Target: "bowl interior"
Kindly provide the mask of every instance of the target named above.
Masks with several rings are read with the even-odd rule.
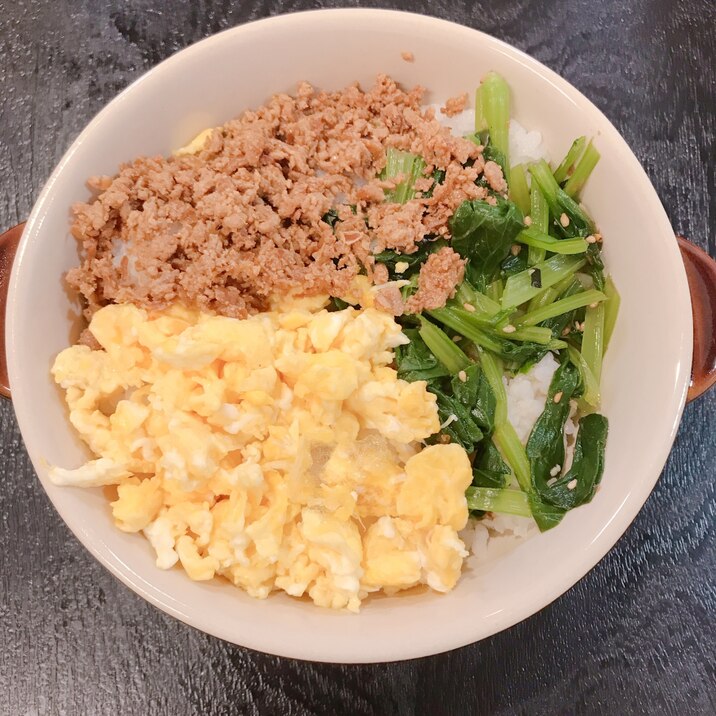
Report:
[[[669,451],[681,413],[691,360],[690,305],[684,271],[667,218],[643,170],[611,124],[576,90],[534,60],[481,33],[438,20],[393,12],[340,10],[279,17],[227,31],[178,54],[143,77],[101,112],[72,146],[46,186],[34,210],[16,260],[9,299],[7,337],[14,404],[27,447],[44,487],[61,515],[90,551],[132,588],[168,612],[201,629],[231,641],[271,653],[322,661],[367,662],[415,657],[456,647],[493,634],[533,613],[568,589],[602,557],[627,527],[653,487]],[[279,595],[258,602],[226,583],[192,583],[180,570],[160,571],[144,538],[115,530],[102,491],[56,488],[45,478],[48,462],[74,468],[87,457],[67,421],[61,397],[48,375],[55,354],[67,346],[76,305],[65,292],[60,276],[77,261],[77,248],[68,231],[70,204],[87,196],[86,180],[91,174],[114,174],[119,163],[141,154],[168,153],[206,127],[218,124],[305,79],[320,87],[338,88],[356,80],[368,85],[382,71],[407,85],[422,84],[431,91],[427,101],[440,101],[467,90],[470,94],[489,68],[504,74],[513,89],[514,116],[527,128],[541,130],[552,158],[559,160],[575,136],[592,135],[603,157],[583,196],[606,239],[606,262],[622,295],[622,310],[604,368],[603,408],[611,423],[603,486],[591,504],[569,514],[559,528],[527,542],[502,559],[474,572],[468,571],[452,593],[442,596],[424,593],[367,601],[360,616],[329,612]],[[413,64],[400,59],[405,49],[416,55]]]

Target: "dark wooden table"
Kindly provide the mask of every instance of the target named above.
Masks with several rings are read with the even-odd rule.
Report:
[[[569,593],[531,619],[491,639],[445,655],[392,665],[355,667],[318,665],[266,656],[227,644],[185,626],[143,602],[93,561],[55,514],[32,471],[9,402],[0,406],[0,713],[15,716],[30,714],[338,714],[716,714],[716,629],[715,550],[716,390],[687,408],[679,435],[661,481],[631,528],[607,557]],[[570,80],[605,112],[631,145],[657,188],[675,228],[715,254],[716,6],[712,0],[492,0],[424,0],[396,4],[480,28],[527,51]],[[25,219],[45,179],[84,124],[124,86],[173,52],[219,30],[271,14],[333,4],[391,6],[387,3],[234,0],[7,0],[0,13],[0,229]]]

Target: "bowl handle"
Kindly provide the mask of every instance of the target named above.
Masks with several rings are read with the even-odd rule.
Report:
[[[6,398],[11,398],[7,366],[7,360],[5,342],[5,320],[7,297],[10,275],[14,258],[25,224],[21,223],[0,235],[0,395]]]
[[[683,237],[677,235],[677,239],[685,266],[691,295],[693,322],[693,351],[691,383],[687,395],[687,401],[693,401],[716,383],[716,261],[703,250]]]
[[[693,401],[716,383],[716,261],[701,249],[681,236],[677,236],[688,279],[692,303],[694,340],[691,384],[688,393],[688,401]],[[4,336],[4,326],[8,286],[13,261],[25,224],[21,223],[0,235],[0,395],[11,398],[8,374]]]

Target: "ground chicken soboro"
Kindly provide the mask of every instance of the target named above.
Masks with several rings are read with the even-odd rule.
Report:
[[[75,205],[72,232],[82,245],[82,264],[68,273],[67,280],[87,301],[87,316],[110,302],[129,302],[148,308],[161,308],[176,300],[237,318],[265,309],[271,293],[293,291],[302,295],[344,293],[355,275],[363,268],[373,276],[374,254],[387,248],[410,254],[426,235],[449,236],[447,221],[462,200],[486,197],[486,190],[474,183],[483,172],[491,187],[504,192],[504,179],[499,168],[483,161],[482,148],[442,127],[431,110],[421,108],[424,91],[420,86],[406,92],[387,76],[379,76],[374,86],[365,92],[356,83],[338,92],[319,92],[306,82],[299,84],[295,97],[279,93],[256,111],[250,111],[207,134],[204,146],[195,153],[169,157],[139,158],[121,167],[117,177],[95,177],[89,184],[98,194],[89,202]],[[389,146],[422,155],[427,166],[416,187],[418,195],[404,205],[385,202],[385,189],[391,186],[379,178]],[[450,295],[463,270],[442,251],[425,264],[418,293],[410,305],[432,305]],[[400,308],[393,291],[377,302],[395,314]],[[432,174],[436,167],[445,170],[444,183],[433,186]],[[333,227],[322,219],[332,207],[339,218]],[[444,265],[451,270],[436,282],[435,268]]]

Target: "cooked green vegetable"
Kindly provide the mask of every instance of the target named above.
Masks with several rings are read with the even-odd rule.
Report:
[[[520,342],[508,340],[505,333],[502,338],[495,330],[478,325],[476,315],[467,311],[450,307],[445,308],[427,311],[428,315],[453,330],[471,340],[477,345],[490,351],[500,358],[514,363],[518,366],[529,360],[538,360],[550,349],[550,345],[544,345],[532,342]],[[564,343],[559,347],[564,347]]]
[[[591,219],[575,200],[561,188],[555,179],[548,164],[543,160],[530,166],[529,170],[533,180],[538,186],[544,197],[550,209],[553,219],[552,227],[560,237],[569,238],[579,236],[586,237],[594,232],[594,225]]]
[[[526,446],[526,451],[531,467],[531,486],[544,500],[549,491],[548,482],[561,472],[564,462],[565,453],[564,442],[564,426],[570,412],[570,401],[580,386],[580,377],[578,369],[570,362],[566,360],[557,370],[552,379],[543,412],[537,420],[532,430]]]
[[[583,238],[566,239],[560,240],[552,237],[531,226],[521,231],[516,238],[517,241],[526,245],[532,247],[555,253],[568,255],[585,253],[589,245]]]
[[[591,141],[590,141],[583,155],[576,165],[572,174],[566,182],[564,186],[564,191],[569,195],[573,197],[578,196],[587,180],[600,158],[600,154]]]
[[[531,226],[543,233],[547,233],[549,229],[549,206],[537,183],[533,181],[530,190],[531,209],[530,210]],[[546,257],[546,250],[539,248],[530,245],[528,253],[528,261],[529,265],[534,265],[543,261]]]
[[[489,432],[494,428],[494,418],[496,406],[496,397],[484,372],[478,364],[472,364],[463,371],[452,377],[451,386],[453,394],[458,401],[468,408],[474,420],[480,427]]]
[[[592,304],[586,309],[583,333],[581,353],[595,380],[599,383],[601,376],[602,362],[604,347],[604,304],[599,303],[596,305]]]
[[[392,190],[386,192],[386,200],[402,204],[413,198],[415,194],[414,187],[415,181],[421,177],[426,165],[422,158],[409,152],[388,148],[386,158],[386,165],[381,175],[382,179],[389,179],[403,175],[404,180]]]
[[[530,194],[525,172],[524,166],[520,164],[511,168],[510,172],[509,195],[510,200],[514,202],[525,215],[530,214],[531,205]]]
[[[521,317],[519,321],[519,326],[535,326],[548,319],[553,318],[590,304],[605,301],[607,296],[599,291],[593,289],[581,292],[559,300],[530,312]]]
[[[510,101],[510,89],[505,80],[497,72],[489,72],[483,79],[476,92],[475,109],[475,132],[481,132],[485,130],[489,131],[489,142],[503,157],[502,167],[508,180]]]
[[[569,172],[583,153],[586,143],[586,137],[582,136],[574,140],[564,159],[553,174],[557,183],[562,184],[567,178]]]
[[[571,468],[549,488],[549,503],[564,510],[569,510],[591,501],[601,480],[604,467],[605,449],[608,432],[608,421],[603,415],[591,414],[581,418],[575,446],[573,462]]]
[[[522,490],[529,491],[530,485],[530,467],[525,451],[508,419],[507,402],[507,397],[502,378],[503,374],[502,367],[499,362],[488,351],[478,348],[482,369],[495,397],[495,414],[493,438],[493,442],[507,463],[511,467]]]
[[[466,303],[474,307],[477,312],[491,316],[498,314],[501,310],[500,304],[474,288],[470,284],[467,280],[463,280],[456,292],[455,301],[458,305],[462,306]]]
[[[567,346],[569,360],[579,369],[583,391],[581,399],[586,406],[593,408],[598,408],[600,401],[600,393],[599,384],[585,360],[580,351],[572,346]]]
[[[510,467],[506,464],[492,440],[485,440],[482,444],[479,452],[475,457],[473,465],[473,480],[472,485],[478,487],[492,487],[496,488],[507,487],[511,471]]]
[[[468,260],[466,275],[469,281],[477,290],[482,291],[497,277],[501,264],[509,253],[514,239],[523,227],[523,214],[513,202],[498,198],[494,205],[482,200],[464,201],[457,209],[449,221],[448,226],[452,236],[452,248]]]
[[[384,264],[389,270],[391,277],[395,277],[395,264],[400,262],[408,264],[408,269],[401,274],[399,274],[400,278],[406,278],[411,275],[414,271],[417,272],[429,255],[448,245],[448,242],[442,239],[427,239],[420,243],[417,251],[409,254],[404,254],[391,250],[386,250],[375,255],[376,262]]]
[[[525,517],[532,517],[532,512],[527,493],[517,490],[486,487],[470,487],[465,491],[469,510],[487,511],[510,514]]]
[[[528,301],[539,293],[541,289],[549,287],[578,271],[586,262],[585,258],[578,256],[569,256],[557,255],[528,269],[507,279],[502,297],[502,305],[503,309],[519,306]],[[531,278],[535,271],[540,271],[540,286],[535,286]]]
[[[573,341],[580,334],[576,334],[571,330],[576,324],[577,315],[580,309],[576,308],[542,321],[542,325],[550,329],[555,337],[560,337],[566,334],[571,336]],[[581,283],[576,277],[572,276],[555,285],[553,288],[556,289],[559,300],[564,300],[578,295],[584,293],[584,289]]]
[[[510,93],[505,81],[496,73],[488,73],[476,94],[476,133],[468,138],[483,146],[483,159],[499,162],[508,181],[509,199],[497,194],[481,176],[476,183],[488,189],[488,199],[462,201],[448,221],[449,239],[426,237],[410,255],[387,249],[374,257],[388,268],[390,278],[408,280],[401,290],[405,298],[416,288],[420,269],[432,252],[449,245],[466,260],[465,277],[444,307],[399,318],[409,343],[396,349],[395,362],[399,378],[412,381],[424,380],[436,399],[441,428],[430,442],[456,442],[471,455],[473,480],[466,494],[469,511],[478,516],[490,511],[534,518],[541,531],[556,526],[568,510],[591,499],[602,475],[608,421],[595,412],[599,407],[602,358],[614,327],[620,299],[613,282],[604,275],[600,241],[591,218],[576,199],[599,158],[598,150],[584,137],[578,137],[554,172],[545,161],[510,168],[508,150]],[[504,375],[527,370],[550,351],[556,352],[560,365],[553,375],[544,407],[524,447],[509,419]],[[423,158],[407,152],[389,149],[384,177],[403,177],[399,185],[386,194],[386,201],[404,202],[414,197],[414,183],[425,171]],[[566,424],[575,400],[581,413],[572,467],[564,474]],[[433,172],[433,187],[445,179],[445,171],[436,167]],[[339,217],[329,211],[323,219],[334,226]]]
[[[470,365],[470,360],[460,348],[439,328],[421,316],[419,334],[425,344],[435,356],[442,365],[448,370],[449,374],[453,375],[466,368]]]
[[[605,305],[604,330],[604,352],[606,352],[615,326],[621,300],[618,292],[611,277],[607,277],[605,283],[604,292],[607,297]]]
[[[395,351],[395,360],[400,378],[409,381],[423,380],[430,381],[436,378],[450,376],[449,372],[430,350],[420,336],[419,331],[414,328],[406,328],[402,330],[410,341],[407,345],[398,346]]]
[[[441,434],[449,436],[451,441],[460,445],[469,453],[473,452],[478,444],[483,438],[484,434],[478,422],[478,417],[472,412],[471,407],[465,405],[453,395],[450,394],[449,388],[443,388],[433,384],[428,387],[437,397],[438,414],[441,421]]]

